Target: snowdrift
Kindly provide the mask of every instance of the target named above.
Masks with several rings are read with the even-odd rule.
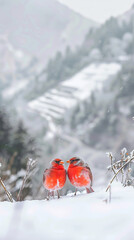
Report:
[[[13,203],[5,202],[0,202],[0,240],[7,240],[11,239],[16,240],[46,240],[90,240],[121,240],[134,240],[134,189],[130,187],[123,188],[120,184],[114,183],[112,186],[112,200],[110,204],[107,204],[104,200],[108,198],[108,194],[104,191],[97,192],[90,194],[83,193],[78,195],[75,197],[71,194],[69,194],[65,197],[48,201],[44,200],[36,201],[29,201]]]

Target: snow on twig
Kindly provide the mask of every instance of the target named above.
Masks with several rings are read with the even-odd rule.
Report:
[[[23,179],[22,184],[17,196],[17,201],[21,201],[21,198],[22,192],[25,187],[26,182],[30,177],[33,173],[34,170],[36,166],[37,161],[30,158],[28,158],[27,164],[26,173]]]
[[[111,186],[112,183],[116,177],[128,164],[134,160],[134,156],[132,157],[125,162],[126,163],[122,165],[112,178],[109,183],[106,189],[106,193],[108,191]]]

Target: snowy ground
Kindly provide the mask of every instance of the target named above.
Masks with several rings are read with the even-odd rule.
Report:
[[[103,200],[107,198],[108,195],[103,191],[90,194],[82,194],[72,198],[71,194],[64,198],[47,201],[46,200],[40,201],[28,201],[17,203],[10,203],[6,202],[0,203],[0,240],[7,240],[11,239],[16,240],[46,240],[98,240],[134,240],[134,189],[131,187],[123,188],[117,184],[112,187],[112,201],[110,204],[106,204]]]

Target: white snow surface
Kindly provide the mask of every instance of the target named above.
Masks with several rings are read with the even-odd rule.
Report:
[[[4,98],[11,97],[12,97],[17,93],[22,90],[27,86],[28,82],[28,81],[24,79],[22,80],[20,81],[22,82],[13,82],[13,84],[4,90],[2,94]]]
[[[61,197],[61,199],[56,199],[48,201],[44,200],[19,202],[18,203],[0,202],[0,240],[7,240],[11,239],[18,240],[30,240],[28,239],[37,240],[76,240],[134,240],[134,234],[134,189],[130,187],[123,188],[121,185],[116,183],[112,187],[112,202],[107,204],[104,200],[109,196],[105,191],[95,192],[91,194],[87,194],[84,192],[75,197],[69,194],[65,197]]]

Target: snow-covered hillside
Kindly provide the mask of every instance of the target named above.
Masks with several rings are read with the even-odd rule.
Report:
[[[134,14],[134,3],[132,7],[132,8],[127,11],[123,14],[118,17],[119,24],[123,25],[123,24],[127,23],[128,25],[129,23],[133,18]]]
[[[37,112],[42,116],[46,118],[59,119],[60,119],[64,118],[67,111],[74,107],[78,102],[82,101],[90,96],[93,91],[101,89],[105,80],[107,80],[112,76],[116,74],[121,69],[121,65],[118,63],[99,63],[95,64],[91,64],[80,72],[70,79],[66,80],[59,84],[56,88],[52,89],[40,97],[32,101],[28,104],[29,108]]]
[[[0,0],[0,33],[8,36],[10,41],[14,47],[32,55],[38,57],[43,60],[43,63],[47,61],[50,56],[52,57],[58,50],[63,50],[69,45],[73,48],[81,44],[90,27],[93,27],[97,25],[94,21],[89,20],[76,13],[70,9],[65,6],[54,0],[28,0],[30,1],[24,0],[11,1],[9,0]]]
[[[130,187],[123,188],[120,184],[115,183],[112,188],[112,201],[110,204],[106,204],[105,199],[107,199],[108,195],[105,191],[96,192],[88,195],[84,193],[75,197],[70,194],[67,196],[58,200],[52,200],[48,201],[44,200],[40,201],[28,201],[15,203],[1,202],[0,205],[0,240],[7,240],[11,239],[18,240],[30,240],[28,239],[37,240],[45,240],[43,239],[52,240],[101,240],[133,240],[134,230],[134,206],[133,202],[134,196],[134,189]]]

